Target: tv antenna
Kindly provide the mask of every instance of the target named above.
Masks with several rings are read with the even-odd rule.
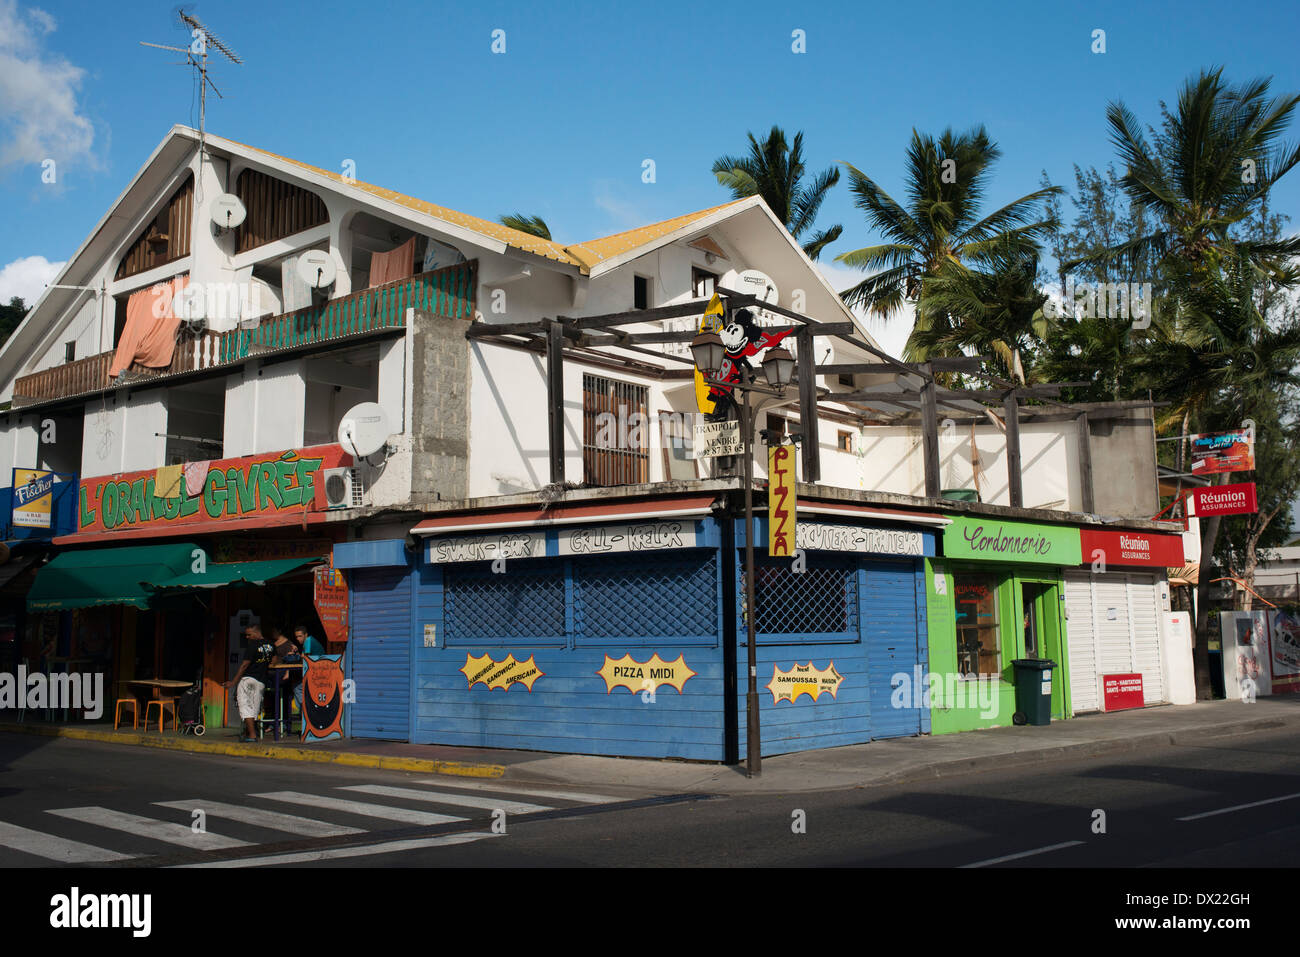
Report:
[[[180,53],[186,56],[186,63],[198,71],[200,78],[200,128],[199,147],[201,155],[205,152],[206,108],[206,95],[208,87],[220,98],[224,98],[209,76],[208,62],[209,46],[234,64],[241,65],[243,61],[202,22],[182,9],[177,11],[181,23],[191,33],[192,41],[188,48],[184,48],[141,41],[141,45]]]

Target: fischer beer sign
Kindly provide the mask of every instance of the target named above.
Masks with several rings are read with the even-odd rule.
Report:
[[[1236,484],[1211,486],[1195,489],[1192,494],[1196,517],[1206,517],[1218,515],[1252,514],[1258,511],[1255,483],[1240,483]]]

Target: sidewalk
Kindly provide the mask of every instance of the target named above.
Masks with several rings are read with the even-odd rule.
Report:
[[[1160,745],[1195,745],[1226,735],[1291,727],[1300,731],[1300,695],[1261,698],[1255,703],[1218,701],[1082,717],[1041,727],[1010,727],[945,735],[905,738],[764,758],[761,777],[748,779],[743,768],[681,761],[600,757],[357,740],[304,744],[292,741],[239,744],[235,729],[213,729],[200,738],[164,733],[105,729],[92,725],[0,724],[0,732],[35,734],[227,756],[284,759],[493,779],[503,785],[542,785],[587,788],[624,788],[661,793],[786,793],[882,785],[1033,764],[1056,758],[1084,758]]]

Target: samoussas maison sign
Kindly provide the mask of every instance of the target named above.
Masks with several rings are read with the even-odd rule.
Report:
[[[1073,566],[1081,563],[1080,534],[1078,528],[1003,520],[972,516],[959,516],[944,531],[944,557],[956,559]]]

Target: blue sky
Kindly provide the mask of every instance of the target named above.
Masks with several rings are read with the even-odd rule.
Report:
[[[1072,164],[1103,165],[1113,158],[1103,114],[1108,101],[1121,97],[1143,120],[1155,121],[1160,99],[1172,100],[1183,78],[1205,66],[1222,64],[1233,79],[1272,74],[1275,92],[1300,92],[1295,44],[1300,15],[1294,1],[1231,5],[1197,2],[809,4],[573,4],[218,3],[210,0],[187,7],[245,59],[241,67],[217,60],[213,77],[226,98],[209,100],[210,131],[334,170],[352,158],[359,178],[487,218],[514,211],[541,214],[561,241],[579,241],[723,202],[729,197],[708,170],[717,155],[744,151],[746,131],[802,130],[813,169],[848,160],[897,192],[909,133],[984,123],[1005,154],[991,181],[988,203],[1002,203],[1036,188],[1040,171],[1072,186]],[[26,4],[0,0],[0,213],[0,297],[39,271],[15,266],[61,262],[75,249],[173,123],[198,123],[195,83],[175,55],[139,46],[138,40],[184,44],[171,2]],[[842,183],[824,206],[819,223],[843,222],[846,233],[823,258],[873,242]],[[1274,197],[1276,209],[1300,213],[1300,172],[1294,172]],[[41,183],[43,158],[57,161],[58,183]],[[505,30],[505,54],[491,53],[494,29]],[[641,182],[644,159],[655,160],[655,183]],[[792,52],[794,30],[804,30],[806,53]],[[1096,29],[1105,30],[1105,53],[1091,52]]]

